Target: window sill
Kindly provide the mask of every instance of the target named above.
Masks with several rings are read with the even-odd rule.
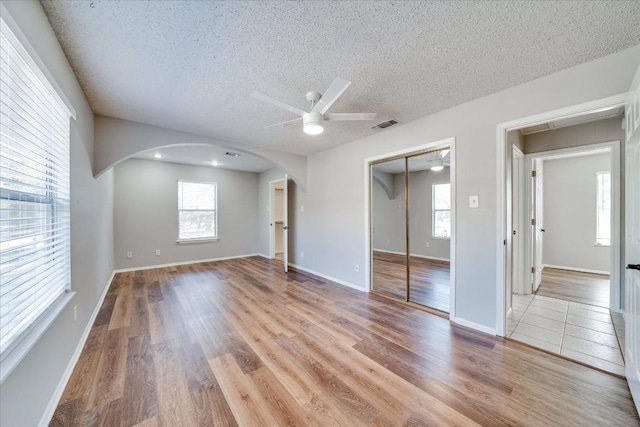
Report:
[[[180,239],[176,240],[177,245],[178,244],[189,244],[208,243],[215,242],[219,241],[219,238],[215,237],[213,238],[209,238],[189,239]]]
[[[436,236],[432,236],[429,238],[439,240],[450,240],[450,236],[448,237]]]
[[[609,247],[612,245],[608,244],[595,243],[594,246],[599,247]]]
[[[34,322],[32,326],[23,333],[1,358],[0,379],[0,384],[4,383],[3,382],[20,363],[60,314],[71,300],[75,297],[76,292],[65,292]]]

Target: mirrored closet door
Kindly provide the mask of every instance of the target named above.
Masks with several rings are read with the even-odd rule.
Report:
[[[372,292],[403,301],[417,304],[443,312],[449,312],[450,302],[450,270],[449,266],[451,227],[451,194],[448,147],[432,151],[418,153],[371,164],[371,226]]]
[[[371,166],[372,183],[371,188],[371,205],[372,243],[372,289],[376,292],[396,299],[407,300],[408,296],[407,278],[406,235],[406,201],[405,180],[406,158],[397,159],[378,163]]]

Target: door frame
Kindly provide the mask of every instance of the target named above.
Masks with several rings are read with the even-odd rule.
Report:
[[[621,277],[620,273],[622,264],[621,253],[622,236],[620,234],[621,212],[621,146],[622,142],[617,140],[567,148],[529,154],[525,155],[525,167],[527,171],[531,170],[534,160],[540,159],[544,161],[568,157],[572,157],[576,154],[581,153],[585,155],[610,154],[610,164],[612,191],[611,243],[610,250],[610,310],[621,313]],[[530,237],[529,243],[525,247],[525,268],[523,272],[531,271],[531,265],[533,245]],[[525,290],[534,291],[531,283],[525,286]],[[527,196],[532,197],[529,189]],[[529,216],[526,220],[530,222],[531,218]],[[618,282],[618,286],[613,285]]]
[[[497,124],[496,129],[497,135],[498,177],[497,182],[498,204],[497,227],[498,231],[496,240],[497,256],[496,329],[496,335],[505,337],[506,313],[506,284],[507,266],[511,261],[511,251],[507,251],[507,246],[510,246],[511,238],[511,231],[507,229],[507,222],[511,217],[511,213],[507,211],[506,173],[511,164],[511,159],[506,154],[511,152],[507,149],[508,142],[507,132],[530,126],[534,126],[561,119],[577,117],[611,108],[624,107],[628,101],[628,93],[623,93],[617,95],[563,108]],[[624,270],[620,269],[620,275],[619,280],[623,280]],[[619,256],[623,257],[622,248],[618,245]]]
[[[275,185],[279,183],[283,183],[283,187],[286,183],[285,178],[280,178],[280,179],[269,181],[269,258],[274,260],[275,256],[275,231],[276,229],[274,219],[274,203]],[[284,232],[283,237],[284,239]]]
[[[524,217],[525,207],[525,203],[524,180],[525,176],[524,172],[525,168],[524,155],[522,151],[514,146],[513,149],[513,159],[516,161],[512,163],[512,212],[518,211],[518,214],[513,216],[512,229],[517,232],[517,244],[513,244],[513,237],[512,240],[512,262],[511,273],[507,278],[510,284],[507,288],[513,291],[523,289],[525,266],[524,259],[525,254],[524,250],[524,246],[526,239],[524,230],[527,229]],[[511,308],[511,304],[508,304],[508,308]]]
[[[411,147],[370,157],[364,159],[364,233],[365,237],[364,248],[364,260],[365,288],[366,292],[370,292],[372,288],[372,250],[371,227],[371,187],[372,181],[371,168],[371,164],[387,159],[391,159],[406,156],[424,151],[447,147],[450,149],[450,173],[451,195],[451,225],[450,248],[450,299],[449,316],[450,320],[455,321],[455,274],[456,242],[457,233],[456,228],[456,143],[455,137],[451,137],[429,143]]]

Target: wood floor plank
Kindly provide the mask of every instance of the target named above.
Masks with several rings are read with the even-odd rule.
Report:
[[[124,395],[124,413],[123,418],[127,426],[140,423],[150,418],[155,417],[158,413],[158,402],[154,368],[153,355],[150,336],[147,334],[133,337],[129,339],[128,345],[126,373]]]
[[[231,355],[227,354],[216,358],[209,360],[210,365],[218,381],[235,417],[239,425],[244,426],[276,426],[278,423],[272,412],[278,408],[271,408],[262,397],[251,381],[247,378]]]
[[[282,262],[252,257],[116,274],[51,422],[51,426],[242,426],[265,425],[336,426],[441,425],[526,426],[605,425],[640,426],[640,421],[625,381],[509,340],[504,340],[450,323],[447,319],[373,295],[363,293],[299,271],[282,272]]]
[[[196,412],[193,407],[188,387],[187,380],[184,376],[182,370],[182,366],[178,350],[172,346],[174,342],[168,341],[153,346],[154,354],[154,364],[156,377],[159,419],[163,426],[175,426],[196,425]]]
[[[569,301],[609,308],[610,290],[610,276],[605,275],[572,271],[546,267],[542,271],[542,275],[541,282],[535,294]]]
[[[96,369],[96,373],[94,383],[89,396],[88,405],[90,408],[100,404],[104,404],[123,397],[126,369],[128,342],[128,332],[127,327],[110,330],[108,331],[103,345],[99,363]]]

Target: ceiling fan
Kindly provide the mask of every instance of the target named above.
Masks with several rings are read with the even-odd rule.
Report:
[[[265,128],[276,127],[302,120],[304,132],[310,135],[317,135],[324,132],[323,121],[351,121],[374,120],[376,113],[327,113],[327,111],[352,83],[348,80],[338,77],[333,82],[323,95],[314,91],[306,92],[306,98],[311,104],[311,108],[309,112],[297,108],[289,105],[256,91],[251,94],[251,97],[299,115],[301,117],[291,120],[268,126]]]

